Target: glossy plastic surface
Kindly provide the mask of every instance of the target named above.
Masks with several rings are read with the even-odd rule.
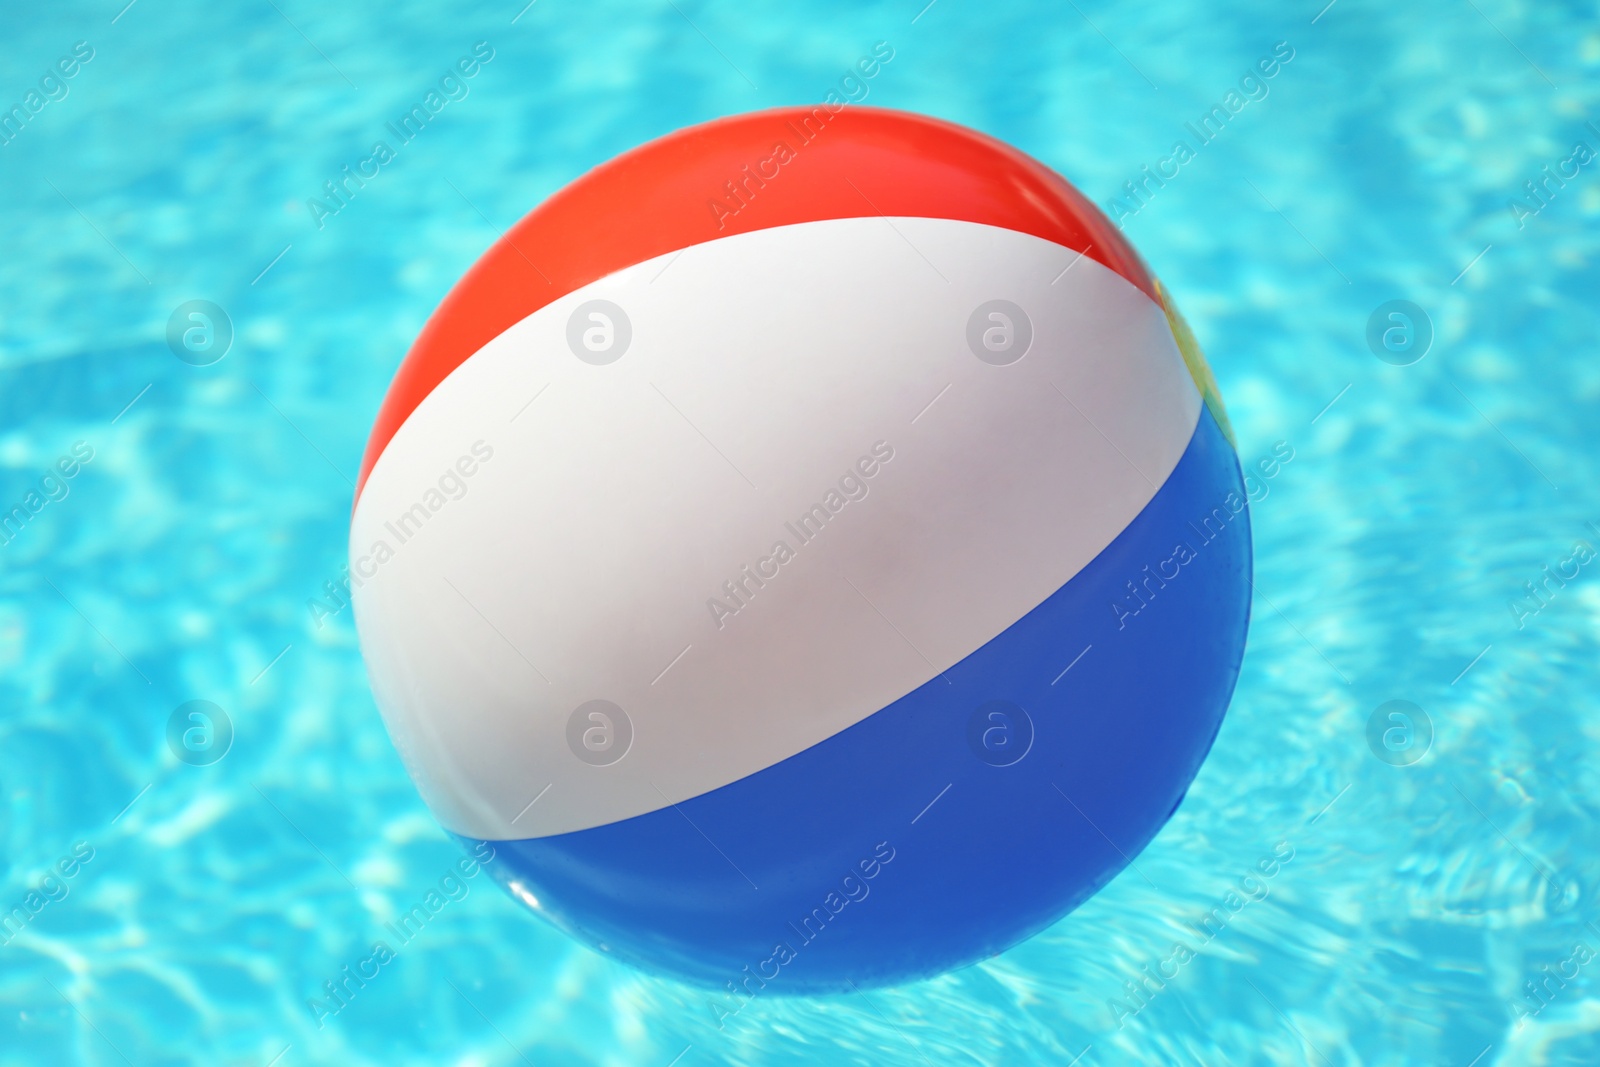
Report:
[[[399,369],[380,409],[361,465],[357,494],[387,442],[424,397],[449,373],[504,330],[555,299],[624,267],[706,241],[754,230],[834,218],[916,216],[985,223],[1039,236],[1088,255],[1116,271],[1160,303],[1154,284],[1136,253],[1102,214],[1060,176],[1018,151],[978,132],[925,116],[854,106],[834,112],[821,105],[813,109],[788,108],[732,117],[675,132],[611,160],[561,190],[513,226],[467,273],[436,310]]]
[[[1249,518],[1236,455],[1209,413],[1204,411],[1185,457],[1146,509],[1098,558],[1040,606],[962,662],[876,714],[788,760],[692,800],[607,826],[534,840],[496,841],[492,873],[549,920],[597,948],[641,966],[719,988],[765,983],[776,993],[832,992],[929,976],[1000,952],[1057,920],[1097,891],[1152,839],[1180,802],[1217,734],[1237,677],[1249,615]]]

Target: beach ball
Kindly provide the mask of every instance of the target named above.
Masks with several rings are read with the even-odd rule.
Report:
[[[1237,676],[1248,621],[1250,546],[1246,493],[1221,402],[1192,334],[1123,235],[1057,173],[991,137],[932,118],[842,104],[742,115],[683,130],[618,156],[560,190],[507,231],[444,298],[400,366],[377,416],[359,478],[350,539],[354,610],[373,691],[395,746],[430,809],[518,901],[601,954],[713,987],[722,1017],[758,994],[847,990],[929,976],[994,955],[1057,921],[1128,866],[1178,807],[1216,735]]]

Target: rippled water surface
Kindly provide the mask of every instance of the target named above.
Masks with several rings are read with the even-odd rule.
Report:
[[[1576,144],[1600,153],[1600,16],[1593,4],[1474,0],[1308,3],[805,3],[759,9],[727,2],[341,5],[112,0],[0,10],[0,105],[20,104],[79,42],[86,53],[0,152],[0,511],[22,501],[63,458],[77,473],[0,552],[0,906],[32,917],[0,950],[0,1064],[1070,1064],[1600,1064],[1600,562],[1528,599],[1524,585],[1573,567],[1575,541],[1600,545],[1599,161],[1571,170]],[[390,375],[431,309],[505,226],[584,170],[641,141],[717,115],[820,98],[879,40],[895,48],[868,101],[958,120],[1019,145],[1110,207],[1189,316],[1214,365],[1247,463],[1283,444],[1294,452],[1253,509],[1257,566],[1253,629],[1237,695],[1210,758],[1177,815],[1131,868],[1076,913],[1004,956],[933,981],[854,997],[757,1000],[720,1031],[704,993],[603,960],[540,923],[479,879],[338,1014],[318,1021],[306,1002],[442,878],[458,854],[417,798],[375,712],[347,611],[316,625],[306,603],[339,573],[359,452]],[[495,56],[441,116],[320,229],[305,204],[480,40]],[[1292,57],[1163,185],[1115,206],[1144,166],[1170,170],[1174,143],[1280,44]],[[164,335],[172,309],[191,298],[217,301],[235,324],[228,357],[206,368],[175,360]],[[1373,309],[1398,298],[1425,309],[1435,334],[1425,359],[1405,367],[1376,359],[1365,334]],[[206,767],[179,763],[166,742],[169,716],[190,699],[224,708],[235,733],[226,757]],[[1420,707],[1434,737],[1420,763],[1391,766],[1368,741],[1368,719],[1391,699]],[[1129,992],[1219,905],[1232,919],[1161,987]],[[1275,872],[1238,909],[1225,903],[1263,859]]]

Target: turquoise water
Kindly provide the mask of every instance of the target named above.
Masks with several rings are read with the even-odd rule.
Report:
[[[758,13],[731,3],[331,6],[288,0],[236,5],[119,1],[0,13],[0,106],[30,109],[0,151],[0,507],[39,505],[0,550],[0,910],[27,916],[0,948],[0,1064],[1070,1064],[1600,1064],[1600,610],[1600,569],[1575,542],[1600,545],[1599,168],[1573,146],[1600,152],[1600,25],[1593,5],[1471,2],[1284,4],[803,4]],[[348,610],[318,620],[308,605],[340,571],[358,457],[387,380],[433,306],[506,225],[586,169],[643,140],[722,114],[821,99],[880,40],[896,50],[866,100],[941,116],[991,132],[1054,166],[1115,215],[1187,313],[1216,370],[1246,462],[1293,450],[1253,507],[1257,568],[1253,628],[1237,696],[1210,758],[1177,815],[1131,868],[1076,913],[1000,958],[929,982],[854,997],[756,1000],[720,1031],[706,993],[605,961],[541,924],[479,876],[336,1015],[306,1005],[447,874],[458,857],[409,784],[372,703]],[[306,204],[481,40],[494,55],[433,123],[337,214],[316,219]],[[233,324],[226,357],[201,367],[173,358],[167,319],[187,300],[214,301]],[[1433,338],[1419,362],[1421,319],[1378,321],[1402,351],[1368,346],[1368,319],[1392,299],[1421,307]],[[1189,129],[1237,89],[1227,126],[1206,142]],[[1143,166],[1173,175],[1126,199]],[[1271,79],[1240,81],[1278,48]]]

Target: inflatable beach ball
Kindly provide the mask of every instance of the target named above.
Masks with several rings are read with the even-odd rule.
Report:
[[[1117,230],[1055,172],[989,137],[927,117],[856,107],[767,111],[690,128],[633,150],[581,177],[516,224],[452,289],[407,355],[382,406],[362,468],[350,533],[355,614],[373,689],[397,749],[431,809],[526,906],[603,954],[712,986],[725,997],[841,990],[926,976],[993,955],[1051,924],[1102,887],[1150,841],[1184,796],[1218,730],[1237,675],[1247,624],[1250,542],[1240,470],[1210,373],[1170,301]]]

